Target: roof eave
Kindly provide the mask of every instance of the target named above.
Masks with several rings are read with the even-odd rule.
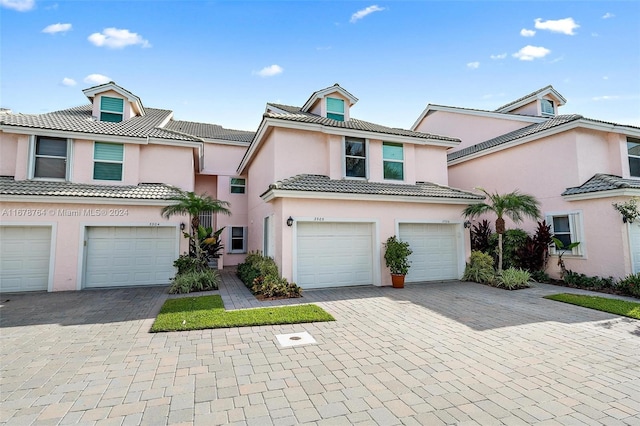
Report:
[[[283,190],[281,189],[270,188],[260,196],[264,202],[269,202],[277,198],[319,199],[334,200],[373,201],[403,202],[412,203],[437,204],[450,204],[463,205],[476,204],[482,202],[484,198],[471,199],[467,198],[413,196],[399,195],[370,194],[317,191]]]
[[[599,191],[595,191],[576,194],[562,195],[562,198],[567,201],[579,201],[597,199],[619,197],[629,196],[633,196],[637,197],[640,196],[640,188],[619,188],[615,189]]]

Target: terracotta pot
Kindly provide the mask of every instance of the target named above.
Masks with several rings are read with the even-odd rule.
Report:
[[[404,288],[405,275],[397,274],[391,274],[393,288]]]

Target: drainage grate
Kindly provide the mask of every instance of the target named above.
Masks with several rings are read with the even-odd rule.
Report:
[[[283,334],[275,336],[277,340],[281,347],[286,347],[299,346],[309,344],[317,344],[316,340],[307,332],[298,332],[300,333]]]

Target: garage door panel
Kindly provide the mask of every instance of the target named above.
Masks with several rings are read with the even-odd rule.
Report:
[[[0,231],[0,291],[5,292],[40,291],[47,290],[49,281],[49,271],[51,248],[51,226],[1,226]]]
[[[302,222],[297,224],[297,284],[304,288],[311,288],[373,284],[372,225],[364,223]]]
[[[458,240],[456,232],[456,225],[438,224],[400,224],[399,229],[400,239],[409,243],[413,253],[409,258],[411,265],[407,278],[407,282],[459,279],[458,264]]]
[[[168,284],[175,273],[173,263],[177,255],[175,251],[176,243],[175,229],[160,227],[93,227],[87,229],[87,249],[86,258],[85,287],[112,287]]]

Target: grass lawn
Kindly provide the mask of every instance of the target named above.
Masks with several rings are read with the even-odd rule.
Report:
[[[329,321],[336,321],[333,317],[321,308],[313,304],[228,311],[224,309],[222,298],[218,295],[187,297],[167,300],[162,307],[152,327],[151,332],[175,331],[267,325],[290,324]]]
[[[611,313],[636,319],[640,319],[640,303],[602,297],[571,294],[564,293],[561,294],[545,296],[546,299],[554,300],[567,303]]]

